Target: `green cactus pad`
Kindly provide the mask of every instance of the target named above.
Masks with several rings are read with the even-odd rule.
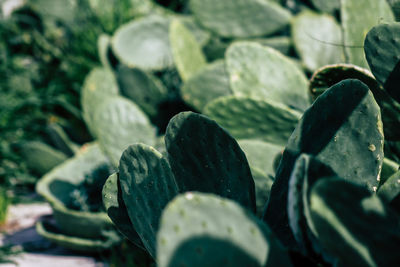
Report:
[[[308,11],[303,11],[291,21],[291,30],[295,48],[307,69],[314,71],[318,68],[330,64],[339,63],[344,62],[344,49],[340,46],[342,43],[342,33],[340,25],[336,21],[334,17],[326,14],[319,14]]]
[[[283,146],[285,146],[287,141],[297,124],[301,116],[299,112],[291,109],[284,105],[265,99],[257,99],[249,97],[231,96],[225,96],[217,99],[208,104],[204,109],[204,113],[208,116],[213,119],[237,139],[256,139]]]
[[[336,258],[334,265],[339,266],[354,266],[355,262],[359,266],[399,266],[400,260],[397,249],[400,244],[400,232],[399,230],[400,220],[399,216],[385,205],[382,200],[375,195],[371,195],[369,191],[362,187],[339,178],[332,177],[330,178],[322,179],[313,186],[310,197],[310,205],[311,217],[320,243],[326,250],[329,253]]]
[[[98,53],[100,61],[103,66],[103,67],[110,68],[111,68],[111,66],[108,57],[108,52],[110,47],[111,41],[111,36],[110,36],[106,34],[101,34],[98,38],[97,46],[98,48]]]
[[[367,35],[364,46],[367,60],[370,67],[374,75],[380,84],[382,84],[387,92],[396,100],[400,102],[400,42],[400,23],[393,23],[391,24],[382,24],[373,28]]]
[[[106,210],[107,214],[121,233],[133,243],[139,247],[144,248],[143,244],[138,234],[134,228],[128,214],[127,208],[122,198],[122,191],[120,183],[118,176],[118,173],[113,173],[107,180],[103,187],[102,194],[103,203]]]
[[[343,41],[347,62],[361,67],[368,68],[363,49],[365,38],[369,30],[374,26],[384,22],[390,22],[394,21],[394,16],[390,7],[387,1],[381,0],[341,0],[341,17],[343,32]],[[360,10],[362,10],[362,15],[360,15]]]
[[[157,262],[159,267],[172,266],[245,266],[292,266],[288,261],[288,255],[266,226],[234,202],[214,195],[190,192],[179,196],[169,203],[162,215],[160,231],[157,236]]]
[[[395,173],[387,179],[379,189],[377,193],[377,195],[383,199],[388,203],[390,204],[392,208],[396,210],[399,214],[400,210],[400,171],[398,171]]]
[[[187,80],[206,66],[206,59],[203,53],[201,48],[196,39],[190,31],[178,20],[173,20],[170,26],[170,31],[169,35],[171,48],[175,64],[176,67],[183,81],[187,81]]]
[[[39,235],[56,244],[60,246],[74,251],[88,253],[98,253],[110,249],[117,244],[121,241],[117,237],[113,238],[112,237],[108,238],[104,237],[103,239],[92,239],[66,235],[61,232],[55,225],[50,222],[45,220],[46,221],[38,221],[36,224],[36,231]]]
[[[269,1],[259,0],[220,0],[216,2],[212,0],[190,0],[190,6],[192,11],[200,24],[219,35],[223,37],[239,37],[241,38],[263,36],[273,33],[281,29],[288,24],[291,17],[290,12],[278,5]]]
[[[104,68],[95,68],[87,75],[83,84],[81,95],[81,104],[83,112],[83,117],[91,133],[95,137],[97,137],[95,130],[96,126],[93,120],[98,106],[104,100],[111,96],[118,95],[118,86],[116,81],[114,75],[111,70]]]
[[[122,95],[126,97],[136,103],[150,118],[154,118],[158,113],[158,107],[161,102],[167,98],[167,90],[160,80],[156,77],[151,74],[144,71],[138,68],[130,68],[124,65],[119,65],[116,71],[116,75],[120,90]]]
[[[321,11],[329,13],[333,13],[335,11],[340,9],[340,0],[311,0],[312,3],[314,7]]]
[[[196,74],[184,83],[181,89],[182,98],[188,103],[195,108],[201,112],[207,104],[211,101],[218,98],[218,97],[232,94],[230,87],[228,74],[227,74],[224,61],[219,60],[215,62],[206,66]]]
[[[21,149],[20,153],[23,158],[26,165],[32,170],[38,174],[42,175],[46,173],[58,165],[65,161],[69,157],[62,152],[42,142],[38,141],[31,141],[25,143],[21,145]]]
[[[183,112],[172,118],[166,130],[165,140],[169,161],[177,183],[181,192],[190,191],[197,191],[207,193],[213,193],[234,200],[253,211],[255,211],[255,192],[254,183],[247,160],[244,153],[234,139],[214,121],[202,115],[190,112]]]
[[[330,87],[343,80],[348,79],[357,79],[368,85],[381,109],[383,123],[384,127],[385,139],[390,140],[400,140],[400,103],[397,102],[384,91],[375,79],[370,71],[350,64],[336,64],[325,66],[317,70],[313,75],[310,81],[310,92],[314,99],[315,99]]]
[[[123,151],[130,145],[136,143],[144,143],[150,145],[154,145],[155,141],[155,130],[142,110],[139,109],[136,104],[122,97],[116,96],[112,96],[100,104],[97,108],[94,120],[99,143],[102,149],[109,158],[114,166],[118,166],[118,163]]]
[[[273,182],[273,177],[266,175],[264,171],[254,167],[252,167],[251,170],[255,185],[256,205],[256,215],[260,218],[262,218],[265,206],[268,200],[270,192]]]
[[[289,225],[300,248],[304,255],[309,255],[313,257],[318,257],[319,254],[323,253],[321,248],[318,245],[316,240],[317,238],[312,231],[313,229],[312,225],[309,225],[309,198],[310,190],[315,182],[316,182],[320,179],[330,176],[334,176],[335,174],[331,169],[311,156],[305,154],[301,154],[296,161],[292,172],[290,176],[288,192],[288,203],[287,208]],[[317,255],[313,253],[316,249]]]
[[[194,17],[195,16],[190,16],[187,15],[183,16],[179,16],[178,18],[181,23],[188,29],[195,38],[200,46],[203,47],[209,41],[211,37],[211,33],[200,25],[197,22]]]
[[[173,59],[169,41],[169,20],[159,16],[149,16],[129,23],[121,26],[114,34],[112,41],[112,49],[119,61],[131,68],[137,67],[148,70],[159,70],[173,66]]]
[[[270,100],[275,102],[282,103],[292,108],[303,111],[309,106],[309,98],[307,88],[308,82],[303,72],[288,58],[272,48],[264,47],[258,43],[246,42],[236,42],[229,47],[226,53],[226,58],[227,68],[230,78],[231,87],[235,95],[242,96],[247,96]]]
[[[279,154],[283,151],[284,147],[276,144],[264,142],[259,140],[249,139],[247,140],[243,139],[238,141],[241,148],[245,153],[251,169],[256,168],[262,171],[266,175],[271,177],[275,177],[275,171],[273,166],[275,158]]]
[[[147,251],[154,257],[156,256],[156,236],[162,211],[169,201],[175,197],[178,193],[178,188],[175,181],[167,160],[157,151],[153,148],[142,144],[135,144],[126,149],[121,158],[119,168],[119,177],[121,185],[123,199],[127,208],[128,214],[133,226],[139,235]]]
[[[275,182],[271,190],[270,198],[265,212],[264,219],[276,233],[285,245],[296,247],[288,222],[286,210],[289,178],[296,158],[302,153],[309,154],[330,167],[340,176],[347,180],[361,185],[371,191],[375,191],[379,183],[383,157],[383,133],[380,110],[367,86],[358,80],[345,80],[332,87],[319,97],[310,108],[306,111],[289,140],[275,178]]]

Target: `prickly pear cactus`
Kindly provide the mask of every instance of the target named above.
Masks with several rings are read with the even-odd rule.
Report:
[[[179,188],[180,192],[193,191],[198,191],[208,193],[213,193],[234,200],[253,211],[255,211],[255,192],[254,183],[247,160],[244,153],[240,148],[237,142],[222,128],[214,121],[202,115],[191,112],[183,112],[171,119],[166,131],[165,140],[168,157],[169,162]]]
[[[191,32],[178,20],[175,20],[171,22],[169,35],[170,43],[175,65],[183,81],[187,80],[199,71],[206,66],[206,59],[202,51],[200,46],[195,38]]]
[[[81,104],[83,112],[83,117],[91,133],[95,137],[97,137],[96,132],[96,126],[94,121],[94,117],[96,113],[96,110],[100,103],[109,97],[112,96],[118,95],[119,92],[118,85],[112,72],[112,71],[106,68],[94,68],[86,77],[83,86],[81,96]]]
[[[341,0],[341,6],[340,11],[342,23],[343,35],[343,41],[347,62],[364,68],[368,67],[363,50],[363,46],[366,35],[371,28],[383,22],[394,22],[394,16],[390,6],[385,0],[365,0],[361,1],[357,0]],[[360,16],[360,11],[361,9],[364,15]]]
[[[163,101],[167,99],[168,92],[166,87],[162,83],[159,79],[150,73],[144,71],[139,68],[131,68],[127,66],[120,64],[116,70],[116,76],[120,90],[121,94],[134,102],[151,118],[156,117],[159,111],[159,106]]]
[[[201,70],[186,81],[181,89],[182,98],[189,104],[199,111],[203,111],[204,107],[211,101],[221,96],[229,95],[233,94],[230,88],[229,77],[225,67],[225,62],[222,60],[218,60],[206,66]]]
[[[209,103],[205,108],[204,113],[208,116],[213,119],[237,139],[256,139],[282,146],[286,145],[287,141],[301,117],[300,113],[287,107],[287,106],[264,99],[259,99],[250,97],[230,96],[221,97]]]
[[[400,89],[399,91],[400,82],[400,23],[392,23],[390,24],[384,24],[374,27],[367,35],[364,46],[366,57],[370,68],[377,80],[392,97],[398,102],[400,102]]]
[[[287,208],[289,224],[297,243],[304,255],[310,255],[314,257],[324,253],[321,247],[317,242],[317,238],[312,231],[312,225],[308,224],[310,220],[309,201],[310,190],[317,181],[326,177],[333,176],[336,174],[330,168],[311,156],[306,154],[301,154],[297,159],[290,177],[288,192],[288,204]]]
[[[157,237],[157,262],[160,267],[167,266],[232,266],[290,266],[287,253],[275,238],[270,230],[247,211],[232,201],[209,194],[195,193],[189,192],[176,198],[166,207],[161,220],[161,227]]]
[[[295,47],[307,69],[313,71],[325,65],[344,62],[344,52],[340,44],[342,44],[342,33],[340,25],[336,21],[334,17],[326,14],[320,14],[309,11],[303,11],[294,18],[291,22],[291,31],[293,38]]]
[[[374,97],[381,109],[384,133],[386,140],[399,140],[400,136],[400,104],[391,97],[388,93],[384,91],[369,70],[350,64],[336,64],[323,67],[314,72],[310,81],[310,92],[314,99],[315,99],[330,87],[343,80],[348,79],[358,79],[367,85],[373,94]]]
[[[309,97],[307,91],[307,80],[304,74],[292,60],[273,49],[268,47],[264,47],[256,42],[234,42],[228,49],[226,53],[226,60],[227,68],[230,78],[231,87],[235,95],[242,96],[247,96],[264,99],[284,104],[293,109],[303,111],[309,106]]]
[[[312,223],[314,227],[315,233],[320,243],[328,253],[335,257],[335,260],[331,263],[338,266],[350,266],[356,263],[360,266],[398,266],[400,263],[400,258],[396,249],[400,244],[400,217],[395,212],[385,205],[383,201],[375,195],[371,195],[369,191],[365,188],[336,177],[320,179],[311,189],[310,200],[310,210]]]
[[[103,203],[107,214],[121,233],[132,242],[139,247],[144,248],[143,244],[138,234],[133,226],[128,214],[127,208],[124,201],[122,197],[122,190],[119,179],[118,173],[113,173],[107,180],[104,185],[102,192]]]
[[[130,145],[139,142],[151,145],[154,145],[156,137],[155,136],[155,128],[150,124],[149,120],[142,110],[133,102],[119,96],[113,96],[103,101],[96,109],[94,120],[99,143],[102,149],[109,158],[111,162],[114,166],[118,166],[118,163],[123,151]]]
[[[345,179],[359,184],[371,192],[376,191],[379,183],[383,157],[383,131],[380,110],[367,86],[358,80],[345,80],[332,87],[317,99],[314,103],[304,114],[289,140],[285,150],[275,178],[275,182],[272,187],[269,201],[264,214],[264,219],[276,233],[285,245],[292,247],[297,246],[289,227],[286,209],[289,178],[296,158],[302,153],[307,153],[313,156],[333,169],[337,174]]]
[[[140,237],[144,246],[149,253],[154,257],[156,256],[156,236],[162,211],[169,201],[178,194],[178,188],[167,160],[157,151],[153,148],[142,144],[136,144],[127,148],[122,155],[119,166],[119,176],[122,192],[122,197],[127,208],[128,214],[134,228]]]
[[[216,2],[212,0],[190,0],[190,6],[191,10],[201,25],[223,37],[229,38],[236,37],[242,38],[262,36],[271,34],[281,29],[288,24],[291,17],[290,12],[279,5],[270,1],[258,0],[220,0]]]
[[[114,34],[112,38],[112,49],[118,60],[129,67],[139,67],[146,70],[159,70],[173,66],[173,59],[169,41],[169,20],[161,16],[152,15],[133,21],[121,26]]]

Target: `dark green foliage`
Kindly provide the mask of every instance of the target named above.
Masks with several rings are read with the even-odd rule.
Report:
[[[209,194],[189,192],[176,198],[166,207],[161,220],[161,228],[158,234],[158,254],[157,259],[159,266],[225,266],[290,266],[287,253],[283,248],[270,230],[251,214],[233,201]]]
[[[310,196],[310,207],[311,219],[314,233],[318,236],[319,242],[330,255],[334,256],[333,264],[345,266],[398,266],[400,263],[400,258],[396,251],[400,244],[400,216],[388,207],[384,205],[383,201],[375,195],[371,195],[369,191],[363,187],[336,177],[320,179],[312,189]]]
[[[121,233],[133,243],[137,246],[144,249],[143,244],[138,234],[133,226],[129,217],[127,208],[124,201],[122,197],[122,190],[118,175],[118,173],[114,173],[109,177],[104,185],[102,192],[104,206],[107,213],[110,218]]]
[[[382,125],[379,108],[367,86],[357,80],[345,80],[329,89],[315,101],[313,105],[306,111],[289,140],[285,150],[275,178],[275,182],[272,187],[269,201],[265,211],[264,218],[285,245],[292,247],[298,247],[289,228],[286,209],[289,178],[291,174],[296,158],[302,153],[309,153],[330,167],[341,177],[359,184],[371,191],[375,191],[379,183],[379,179],[383,157],[383,138]]]
[[[169,162],[179,188],[180,192],[191,191],[198,191],[208,193],[213,193],[228,198],[233,199],[253,211],[255,211],[255,198],[254,183],[246,157],[235,140],[222,128],[214,121],[209,119],[203,115],[190,112],[183,112],[171,119],[166,132],[165,140]]]
[[[121,185],[122,193],[122,197],[126,205],[129,217],[135,229],[140,237],[145,248],[154,258],[156,254],[156,234],[158,229],[162,211],[167,204],[178,192],[178,188],[170,168],[167,160],[158,152],[154,148],[141,144],[137,144],[131,146],[124,151],[121,158],[119,168],[119,178]]]

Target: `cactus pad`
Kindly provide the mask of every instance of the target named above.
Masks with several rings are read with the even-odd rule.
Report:
[[[120,90],[122,95],[128,98],[137,104],[150,118],[154,118],[158,112],[158,106],[161,102],[167,98],[167,90],[160,80],[156,77],[151,74],[144,71],[138,68],[130,68],[124,65],[119,65],[117,68],[116,75]]]
[[[171,119],[166,131],[165,140],[169,161],[177,183],[181,192],[190,191],[197,191],[207,193],[213,193],[236,201],[255,212],[255,194],[254,183],[247,160],[244,153],[234,139],[214,121],[202,115],[190,112],[183,112]]]
[[[118,86],[114,76],[111,70],[104,68],[94,68],[86,77],[83,86],[81,96],[81,104],[83,112],[83,117],[91,133],[95,137],[97,137],[96,132],[95,134],[96,126],[95,128],[94,118],[98,105],[106,99],[111,96],[118,95]]]
[[[169,20],[159,16],[149,16],[139,20],[135,20],[127,24],[121,26],[114,34],[112,38],[112,48],[115,55],[122,63],[130,67],[137,67],[149,70],[160,70],[173,65],[173,60],[169,42]]]
[[[110,218],[119,231],[127,238],[133,243],[139,247],[143,248],[143,244],[138,234],[134,228],[128,214],[127,208],[122,198],[122,191],[118,177],[118,173],[114,173],[109,177],[104,185],[102,192],[103,203],[107,213]]]
[[[225,62],[221,60],[213,63],[206,66],[196,74],[186,81],[181,89],[181,93],[184,100],[198,110],[202,111],[206,105],[211,101],[219,97],[232,94],[230,87],[228,74],[225,67]]]
[[[381,109],[383,125],[384,129],[385,139],[390,140],[400,140],[400,103],[396,102],[389,94],[382,89],[370,71],[350,64],[336,64],[325,66],[317,70],[313,75],[310,81],[310,92],[314,99],[315,99],[330,87],[343,80],[348,79],[357,79],[368,85]]]
[[[99,144],[114,166],[117,166],[122,153],[129,145],[140,142],[152,145],[155,143],[155,130],[144,113],[131,101],[119,96],[109,97],[109,98],[97,107],[94,119],[96,130],[98,137]]]
[[[190,31],[178,20],[173,20],[170,26],[170,31],[169,35],[171,47],[175,65],[183,81],[188,80],[192,76],[205,67],[206,63],[206,59],[196,39]]]
[[[121,158],[119,168],[119,175],[122,191],[122,196],[126,206],[130,220],[141,239],[144,246],[151,255],[155,258],[156,252],[156,236],[162,211],[169,201],[179,192],[167,160],[157,151],[153,148],[142,144],[136,144],[127,148],[124,152]]]
[[[371,195],[369,191],[362,187],[339,178],[332,177],[330,178],[322,179],[313,186],[310,197],[310,206],[311,216],[319,241],[326,251],[336,258],[336,264],[343,266],[350,266],[356,263],[361,266],[399,266],[400,260],[397,249],[400,244],[400,233],[399,229],[400,221],[400,217],[383,203],[384,202],[375,195]]]
[[[271,190],[269,203],[266,209],[264,218],[285,244],[295,246],[291,231],[288,227],[287,213],[281,210],[286,209],[288,184],[295,160],[302,153],[307,153],[313,156],[318,160],[331,167],[334,172],[345,179],[361,185],[370,191],[375,191],[379,183],[383,157],[383,133],[380,110],[367,86],[358,80],[345,80],[329,89],[315,101],[313,105],[307,110],[289,140],[275,178],[275,182]]]
[[[342,34],[340,25],[336,22],[335,18],[329,15],[316,13],[308,11],[304,11],[295,17],[291,22],[292,28],[292,34],[294,41],[294,45],[304,64],[309,70],[315,70],[320,67],[331,64],[344,62],[344,52],[340,44],[342,44]]]
[[[213,119],[237,139],[256,139],[283,146],[285,146],[287,141],[297,124],[301,116],[299,112],[291,109],[284,105],[265,99],[257,99],[249,97],[229,96],[219,98],[208,104],[205,108],[204,113]]]
[[[254,217],[241,207],[232,201],[209,194],[195,193],[190,192],[179,196],[169,203],[164,212],[161,221],[161,228],[157,236],[157,262],[160,267],[171,266],[243,266],[291,266],[287,261],[288,256],[265,225],[263,225]]]
[[[291,17],[290,12],[278,5],[270,1],[260,0],[218,0],[218,2],[211,0],[190,0],[190,6],[192,11],[199,22],[205,27],[223,37],[242,37],[240,38],[263,36],[273,33],[281,29],[288,24]]]
[[[273,165],[275,159],[278,154],[282,153],[284,147],[282,146],[257,140],[253,140],[249,139],[247,140],[243,139],[238,141],[241,148],[245,153],[250,165],[250,169],[256,168],[262,171],[266,175],[271,177],[275,177],[275,171]]]
[[[309,97],[307,91],[307,80],[304,74],[293,61],[279,52],[271,48],[265,47],[257,43],[251,42],[236,42],[229,47],[226,53],[226,58],[227,68],[230,78],[231,87],[235,95],[242,96],[247,96],[270,100],[275,102],[282,103],[292,108],[303,111],[309,106]]]
[[[341,0],[341,16],[343,32],[343,41],[347,62],[361,67],[368,68],[363,49],[364,41],[369,30],[376,25],[383,22],[390,22],[394,21],[394,16],[390,7],[387,1],[381,0]],[[360,10],[362,10],[362,16],[360,16]]]

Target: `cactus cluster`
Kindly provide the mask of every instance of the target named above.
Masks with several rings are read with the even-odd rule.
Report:
[[[313,266],[400,266],[400,258],[394,250],[400,245],[399,165],[400,159],[400,95],[399,91],[400,29],[390,6],[385,0],[369,0],[362,4],[368,15],[359,16],[360,0],[311,1],[223,0],[190,0],[181,2],[192,14],[177,14],[151,1],[133,0],[141,17],[119,27],[112,36],[105,34],[98,38],[99,57],[103,66],[93,69],[86,78],[82,88],[81,99],[84,120],[92,136],[97,139],[93,162],[83,159],[76,160],[86,167],[77,174],[69,166],[66,172],[75,185],[82,183],[85,173],[97,166],[94,162],[110,162],[117,172],[109,176],[103,187],[102,198],[106,213],[121,234],[153,257],[159,266]],[[44,197],[53,189],[61,190],[53,195],[71,198],[67,186],[52,187],[49,177],[60,179],[59,169],[55,168],[39,182],[37,189]],[[98,235],[77,237],[97,241],[102,238],[115,241],[109,219]],[[86,221],[76,213],[59,225],[63,234],[76,234],[66,225],[73,221]],[[48,238],[65,245],[68,241],[56,239],[45,223],[38,223],[38,231]],[[62,218],[57,208],[64,199],[48,198],[55,208],[55,218]],[[76,152],[76,148],[60,142],[69,156]],[[82,194],[76,194],[75,204],[82,203]],[[101,212],[102,219],[89,222],[92,227],[105,218]],[[387,23],[376,26],[382,17]]]
[[[398,202],[400,194],[398,183],[399,167],[391,153],[384,157],[384,132],[390,132],[391,144],[395,144],[399,137],[388,122],[397,115],[398,95],[398,22],[374,27],[366,37],[364,47],[367,61],[372,72],[350,64],[331,65],[316,71],[309,89],[297,65],[275,51],[250,42],[237,42],[227,49],[226,64],[232,92],[202,106],[206,116],[191,112],[180,113],[170,120],[166,131],[164,155],[148,145],[134,143],[124,151],[119,163],[118,172],[109,178],[103,190],[103,198],[108,214],[122,234],[152,255],[159,266],[216,266],[220,265],[239,266],[299,266],[305,262],[311,266],[323,265],[398,266],[400,259],[394,249],[400,245],[400,218]],[[283,89],[279,90],[279,73],[273,76],[275,71],[266,66],[262,74],[271,73],[271,79],[265,81],[256,70],[264,67],[261,62],[265,58],[273,65],[274,57],[279,58],[280,70],[289,76]],[[310,106],[307,91],[315,92],[314,101]],[[291,87],[292,96],[284,90]],[[252,59],[252,65],[244,61]]]

